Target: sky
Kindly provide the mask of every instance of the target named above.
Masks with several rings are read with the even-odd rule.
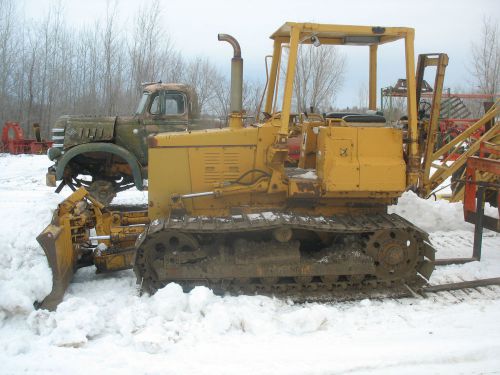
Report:
[[[164,25],[174,44],[186,57],[203,56],[209,57],[221,70],[229,75],[232,50],[228,45],[217,41],[217,33],[227,33],[236,37],[241,45],[245,68],[244,73],[245,79],[265,81],[264,56],[272,52],[272,43],[269,36],[286,21],[382,26],[400,26],[416,28],[415,53],[446,52],[450,58],[444,86],[454,89],[462,86],[466,92],[473,84],[470,76],[471,54],[471,44],[480,39],[483,17],[490,17],[498,22],[500,15],[500,0],[321,0],[312,1],[300,0],[208,0],[160,0]],[[92,25],[96,19],[103,19],[107,5],[105,0],[24,0],[24,10],[28,20],[42,18],[49,6],[57,1],[61,1],[67,20],[76,26]],[[359,89],[368,81],[368,48],[342,47],[342,51],[346,56],[347,68],[343,87],[336,101],[335,106],[357,105]],[[378,88],[394,85],[398,78],[404,78],[404,51],[402,42],[379,47]],[[123,21],[123,28],[132,27],[132,21],[140,3],[136,0],[117,0],[119,16]]]

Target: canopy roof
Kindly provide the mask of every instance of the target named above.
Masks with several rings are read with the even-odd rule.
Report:
[[[414,29],[403,27],[360,26],[305,23],[286,22],[276,31],[269,37],[274,40],[279,40],[283,43],[289,43],[292,28],[299,28],[300,32],[300,43],[307,44],[312,44],[311,36],[317,37],[322,44],[353,45],[377,45],[393,41],[404,38],[408,34],[414,34]]]

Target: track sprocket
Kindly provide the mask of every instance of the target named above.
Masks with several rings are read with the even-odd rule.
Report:
[[[371,235],[366,245],[366,253],[372,257],[374,261],[376,272],[376,276],[382,279],[401,278],[405,278],[405,276],[413,276],[418,257],[418,244],[416,235],[412,230],[404,229],[389,229],[378,231]]]

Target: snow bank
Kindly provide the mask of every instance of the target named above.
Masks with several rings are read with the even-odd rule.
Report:
[[[438,200],[436,201],[431,198],[427,200],[421,199],[413,192],[405,192],[399,200],[397,205],[389,207],[389,212],[397,214],[405,218],[427,232],[433,232],[437,230],[443,231],[462,230],[473,230],[473,226],[463,220],[463,207],[461,203],[451,203],[445,200]]]
[[[134,345],[136,349],[152,353],[170,351],[171,345],[183,339],[192,340],[201,336],[214,336],[223,335],[233,332],[256,335],[283,332],[293,335],[307,334],[328,328],[329,321],[334,321],[334,313],[337,309],[316,304],[295,307],[292,303],[262,296],[223,297],[214,295],[211,290],[205,287],[196,287],[189,293],[184,293],[178,284],[170,283],[152,296],[125,296],[126,303],[116,303],[112,300],[97,303],[87,298],[69,297],[53,312],[42,310],[33,311],[27,318],[27,324],[33,334],[43,337],[50,344],[66,347],[81,347],[91,340],[102,334],[118,335],[124,341]]]
[[[69,297],[55,312],[37,311],[30,314],[25,328],[21,320],[9,322],[9,328],[16,326],[16,331],[5,328],[0,341],[0,358],[7,373],[19,371],[57,373],[84,373],[106,371],[113,373],[212,374],[245,374],[266,373],[281,374],[362,373],[376,371],[383,373],[443,373],[495,371],[500,363],[496,354],[500,348],[500,327],[496,324],[500,303],[498,297],[467,302],[415,299],[392,301],[366,300],[348,303],[295,305],[289,302],[260,296],[218,297],[205,287],[199,287],[188,293],[182,293],[177,285],[170,284],[158,292],[164,298],[127,296],[125,304],[110,301],[95,303],[81,298]]]
[[[297,178],[307,179],[316,180],[318,177],[315,170],[308,170],[308,171],[302,174],[295,176]]]
[[[43,299],[52,288],[52,277],[42,250],[36,241],[36,236],[51,219],[51,208],[56,206],[61,197],[56,195],[52,196],[49,189],[44,186],[45,174],[48,163],[47,157],[21,155],[17,156],[6,156],[0,153],[0,169],[2,173],[0,180],[0,246],[2,254],[0,258],[0,309],[5,316],[17,313],[27,313],[33,310],[33,301]]]

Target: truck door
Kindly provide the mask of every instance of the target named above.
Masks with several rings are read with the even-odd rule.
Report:
[[[163,90],[152,94],[149,110],[149,115],[144,117],[144,123],[146,134],[148,135],[164,132],[186,131],[188,127],[188,111],[186,95],[182,92],[169,90],[167,91]]]
[[[140,136],[142,152],[147,160],[147,137],[162,132],[171,132],[186,131],[188,127],[188,102],[187,97],[183,92],[172,90],[160,90],[155,92],[145,93],[146,98],[144,104],[145,108],[141,109],[143,114],[140,118],[141,127],[139,130],[142,136]]]

